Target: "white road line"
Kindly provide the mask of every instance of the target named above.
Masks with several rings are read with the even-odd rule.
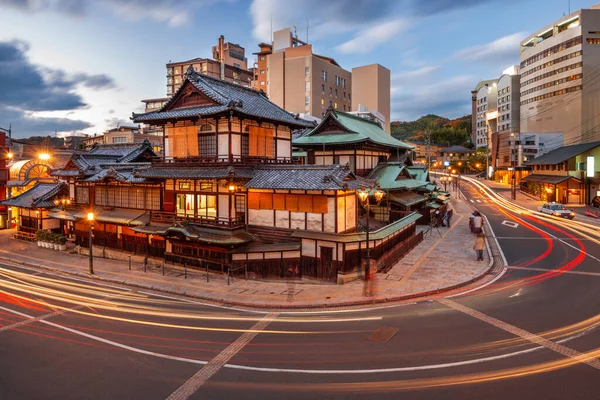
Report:
[[[474,200],[472,199],[469,200],[471,201],[469,202],[474,203]]]
[[[551,270],[539,268],[523,267],[512,266],[507,268],[511,269],[522,270],[527,270],[541,272],[550,272],[558,274],[572,274],[579,275],[596,276],[600,276],[600,273],[586,272],[582,271],[560,270]]]
[[[39,322],[43,320],[67,313],[71,310],[76,310],[85,307],[81,305],[76,307],[69,310],[62,310],[47,314],[37,317],[33,317],[13,324],[0,327],[0,332],[10,330],[26,325],[36,322]]]
[[[271,368],[256,367],[232,364],[225,364],[224,368],[264,372],[287,373],[316,374],[372,374],[426,370],[456,367],[460,366],[477,364],[495,360],[504,359],[521,355],[543,349],[543,346],[539,346],[528,349],[496,356],[461,361],[450,363],[425,365],[419,366],[376,369],[346,370],[314,370]],[[78,335],[116,347],[126,350],[159,358],[199,365],[206,365],[208,361],[173,356],[149,351],[125,345],[74,329],[65,327],[48,321],[43,320],[38,322],[40,322],[69,332]],[[592,327],[580,333],[557,341],[557,343],[564,343],[583,336],[596,327]],[[0,309],[14,314],[29,318],[34,318],[34,317],[17,311],[6,308],[0,306]]]
[[[174,400],[187,399],[195,393],[199,388],[203,386],[205,382],[217,372],[247,344],[258,334],[258,331],[263,330],[269,323],[277,318],[280,313],[270,313],[252,327],[252,332],[247,332],[230,345],[181,386],[170,395],[166,400]]]
[[[572,349],[512,325],[465,306],[452,300],[445,299],[436,300],[446,306],[480,320],[503,330],[521,338],[554,351],[562,355],[573,359],[579,362],[584,363],[592,367],[600,370],[600,360],[591,357]]]
[[[479,203],[481,203],[481,200],[477,199],[476,201]]]
[[[480,290],[492,284],[498,280],[507,272],[508,268],[506,267],[505,266],[500,274],[497,275],[494,279],[487,283],[481,286],[471,289],[467,291],[452,295],[445,297],[448,298],[452,298],[460,296],[476,291]]]

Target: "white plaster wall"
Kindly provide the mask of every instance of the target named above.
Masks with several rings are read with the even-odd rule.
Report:
[[[302,239],[302,254],[305,256],[312,257],[316,257],[315,250],[315,241],[310,239]]]
[[[275,226],[279,228],[289,228],[289,212],[287,211],[280,210],[276,210],[275,215]]]
[[[307,230],[317,231],[321,231],[322,229],[321,216],[323,214],[307,213]]]
[[[265,259],[281,259],[281,253],[279,252],[269,252],[265,253]]]
[[[232,257],[233,260],[235,261],[246,260],[246,254],[233,254]]]
[[[273,215],[273,210],[262,210],[248,209],[248,223],[251,225],[266,226],[270,226],[270,227],[274,226]]]
[[[283,252],[284,259],[285,258],[299,258],[300,256],[300,251],[286,251],[288,252]]]
[[[337,213],[338,221],[338,225],[337,227],[339,232],[346,230],[345,225],[345,217],[346,213],[345,208],[345,202],[344,197],[338,197],[337,207],[338,207]]]
[[[42,220],[42,229],[55,229],[60,228],[60,220],[52,218],[53,219],[46,219]]]
[[[248,259],[251,260],[262,260],[263,258],[263,254],[261,253],[248,253]]]
[[[297,229],[295,228],[304,229],[305,227],[305,213],[301,212],[295,213],[297,212],[291,212],[291,229]]]

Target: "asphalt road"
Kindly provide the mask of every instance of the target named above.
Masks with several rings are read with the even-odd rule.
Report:
[[[487,195],[469,185],[462,184],[468,203],[486,215],[497,239],[509,266],[500,278],[483,288],[455,297],[342,312],[284,313],[249,312],[114,286],[106,286],[6,264],[0,265],[0,399],[185,399],[310,399],[314,398],[373,399],[600,399],[600,295],[600,248],[594,236],[578,234],[544,220],[516,214],[501,207]]]

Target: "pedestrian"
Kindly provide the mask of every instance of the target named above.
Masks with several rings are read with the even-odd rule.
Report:
[[[446,221],[447,227],[451,228],[450,227],[451,223],[451,219],[453,215],[453,209],[449,207],[446,213]]]
[[[477,257],[477,261],[483,261],[483,252],[485,248],[485,239],[484,234],[481,230],[477,235],[475,240],[474,249],[476,251]]]
[[[477,210],[473,215],[472,220],[472,232],[478,234],[476,233],[482,232],[483,224],[483,219],[481,215]]]

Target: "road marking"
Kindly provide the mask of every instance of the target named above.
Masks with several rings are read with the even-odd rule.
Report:
[[[471,201],[469,202],[474,203],[474,200],[472,199],[469,200]]]
[[[600,276],[600,273],[588,272],[581,271],[563,270],[555,270],[539,268],[524,267],[510,266],[509,269],[523,270],[527,270],[541,272],[550,272],[558,274],[572,274],[579,275],[596,276]]]
[[[476,201],[479,203],[481,203],[481,200],[477,199]]]
[[[445,299],[436,300],[448,307],[466,314],[501,329],[521,338],[554,351],[562,355],[573,359],[579,362],[584,363],[600,370],[600,360],[584,354],[562,345],[507,323],[465,306],[452,300]]]
[[[516,228],[520,225],[519,224],[512,221],[504,220],[501,224],[512,228]]]
[[[259,321],[251,328],[252,332],[246,332],[208,363],[205,366],[170,395],[166,400],[174,400],[187,399],[193,395],[204,383],[217,372],[262,330],[267,327],[270,323],[278,317],[279,313],[269,313],[264,318]]]
[[[46,319],[54,317],[60,315],[64,314],[72,310],[76,310],[86,307],[82,305],[78,306],[68,310],[61,310],[51,313],[36,317],[32,317],[23,321],[4,326],[0,328],[0,332],[14,329],[23,326],[36,322],[40,322]]]
[[[478,287],[459,293],[448,296],[445,297],[447,298],[452,298],[460,296],[476,291],[478,291],[492,284],[498,280],[507,272],[508,268],[504,267],[500,274],[497,275],[494,279],[487,283]]]

